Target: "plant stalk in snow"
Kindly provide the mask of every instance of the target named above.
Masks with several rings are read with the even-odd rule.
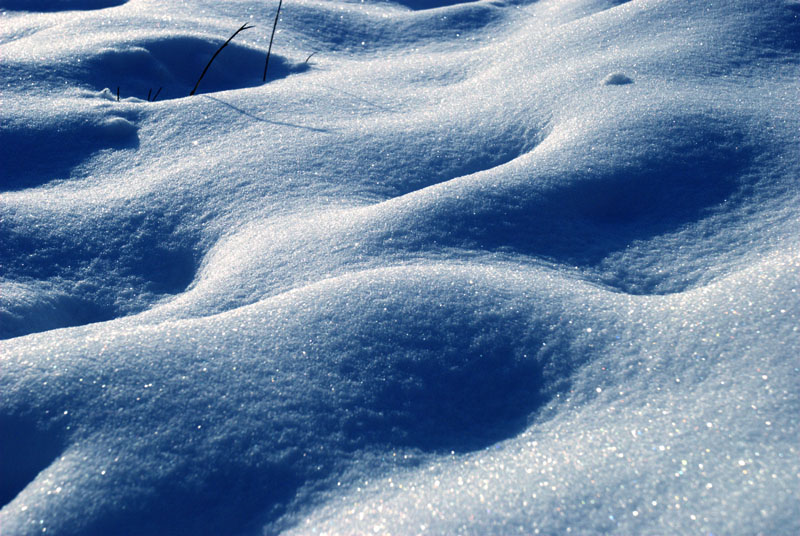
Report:
[[[208,70],[210,66],[219,53],[224,49],[237,34],[244,30],[249,29],[254,27],[252,26],[248,26],[246,22],[237,30],[233,34],[221,47],[217,50],[209,61],[189,95],[191,96],[195,94],[200,82]]]
[[[282,4],[282,0],[279,0],[279,4],[277,10],[274,22],[267,53],[266,58],[264,71],[263,76],[263,81],[266,81],[267,70],[273,41],[279,17],[280,11]]]

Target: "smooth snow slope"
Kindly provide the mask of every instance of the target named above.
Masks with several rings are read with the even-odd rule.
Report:
[[[314,534],[800,533],[800,295],[800,4],[794,0],[709,2],[578,0],[460,3],[438,0],[375,2],[286,0],[281,13],[266,84],[260,79],[277,2],[147,0],[0,0],[0,192],[0,534]],[[253,24],[221,52],[193,97],[186,97],[212,54],[244,21]]]

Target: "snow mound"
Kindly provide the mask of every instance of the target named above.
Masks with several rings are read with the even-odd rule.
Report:
[[[633,83],[632,79],[623,73],[611,73],[603,79],[603,85],[624,85]]]
[[[4,173],[0,183],[0,191],[6,192],[44,185],[54,180],[68,178],[71,171],[84,162],[92,155],[105,150],[135,150],[139,144],[136,114],[129,111],[116,111],[107,106],[88,110],[83,102],[63,102],[56,113],[37,113],[37,102],[28,102],[23,106],[5,106],[2,112],[2,123],[0,127],[0,157],[4,164]]]

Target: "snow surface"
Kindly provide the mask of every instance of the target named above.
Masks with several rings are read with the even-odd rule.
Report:
[[[3,535],[392,534],[679,534],[800,534],[800,143],[800,4],[796,0],[691,2],[669,0],[391,1],[287,0],[283,6],[265,84],[261,73],[277,2],[191,0],[0,0],[0,190],[0,530]],[[219,54],[193,97],[187,96],[212,54],[244,22],[253,24]]]

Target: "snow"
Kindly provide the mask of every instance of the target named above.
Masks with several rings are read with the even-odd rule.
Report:
[[[277,1],[0,0],[0,188],[0,530],[4,534],[596,534],[795,534],[800,532],[800,396],[800,239],[800,4],[789,0],[680,3],[662,0],[416,1],[287,0],[283,3],[265,84],[261,77]],[[188,96],[212,54],[245,22],[256,27],[240,33],[215,59],[195,96]]]
[[[627,76],[623,73],[612,73],[607,76],[602,82],[606,85],[623,85],[633,83],[633,80]]]

